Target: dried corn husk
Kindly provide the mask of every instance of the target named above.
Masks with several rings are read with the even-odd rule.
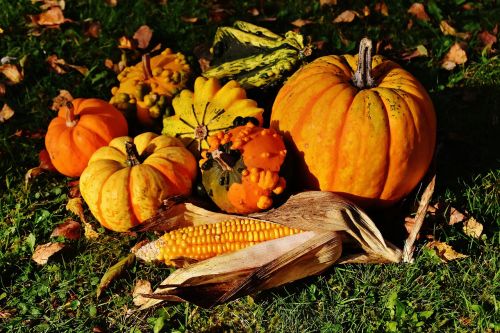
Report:
[[[356,206],[338,195],[329,192],[313,191],[300,193],[291,197],[280,207],[266,212],[250,215],[253,219],[281,224],[293,228],[304,230],[306,232],[265,242],[231,253],[225,254],[186,266],[175,271],[150,295],[152,299],[140,308],[145,309],[164,301],[188,301],[203,307],[210,307],[258,291],[274,287],[322,272],[336,262],[378,263],[401,262],[402,251],[385,240],[371,219]],[[167,230],[181,227],[220,222],[237,216],[211,212],[190,203],[181,203],[172,206],[153,221],[156,227],[161,223],[162,230]],[[135,252],[138,258],[148,261],[155,260],[160,239],[140,248]],[[347,237],[354,241],[348,244],[358,244],[358,252],[342,258],[342,244]]]

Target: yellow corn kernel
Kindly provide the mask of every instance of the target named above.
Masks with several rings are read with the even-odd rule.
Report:
[[[172,231],[162,236],[164,241],[159,251],[158,259],[165,262],[166,264],[175,266],[174,259],[181,258],[200,260],[206,259],[221,254],[235,251],[261,242],[302,232],[301,230],[288,228],[288,227],[268,222],[264,222],[248,219],[232,219],[232,220],[194,227],[183,228]]]

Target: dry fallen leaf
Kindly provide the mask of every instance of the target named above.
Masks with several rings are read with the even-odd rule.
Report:
[[[443,262],[447,262],[468,257],[468,256],[455,251],[451,246],[443,242],[437,241],[431,241],[425,245],[425,247],[434,250],[438,256]]]
[[[477,221],[474,217],[471,217],[464,221],[463,230],[465,234],[471,237],[475,238],[479,238],[481,235],[483,231],[483,225]]]
[[[57,6],[61,8],[63,11],[65,8],[65,0],[32,0],[32,3],[42,2],[43,4],[39,7],[44,10],[45,10],[55,6]]]
[[[38,26],[57,27],[61,24],[68,22],[72,22],[73,21],[65,18],[61,7],[57,6],[54,6],[43,12],[37,15],[31,15],[30,17],[34,25]]]
[[[329,5],[337,5],[337,0],[320,0],[320,6]]]
[[[466,216],[462,213],[453,207],[451,207],[450,210],[450,216],[448,221],[448,225],[453,225],[457,223],[462,222],[466,220]]]
[[[1,83],[0,84],[0,98],[4,96],[6,92],[6,88],[5,84]]]
[[[251,16],[259,16],[260,14],[259,10],[257,8],[254,7],[250,9],[247,11]]]
[[[45,244],[37,246],[32,256],[32,258],[37,264],[41,265],[45,265],[50,257],[64,248],[65,244],[63,243],[54,243],[50,242]]]
[[[113,7],[117,6],[118,0],[105,0],[105,1],[109,6]]]
[[[118,43],[118,48],[123,49],[128,49],[132,50],[136,48],[135,47],[131,39],[125,36],[123,36],[119,38]]]
[[[292,25],[300,28],[300,27],[313,23],[313,21],[305,19],[297,19],[290,23],[292,24]]]
[[[118,262],[107,270],[101,279],[101,280],[96,291],[96,297],[99,298],[102,292],[117,278],[131,265],[135,262],[135,255],[131,253],[127,257],[123,258]]]
[[[444,35],[450,35],[456,37],[461,38],[465,40],[469,39],[471,35],[470,33],[457,32],[455,28],[450,25],[447,21],[443,20],[440,23],[440,28]]]
[[[191,17],[181,16],[181,20],[186,23],[196,23],[198,21],[198,17]]]
[[[136,40],[138,48],[144,49],[148,47],[153,34],[153,32],[150,27],[146,25],[143,25],[137,29],[133,36],[133,39]]]
[[[63,74],[67,73],[66,69],[64,68],[71,68],[76,70],[85,76],[88,72],[88,70],[86,67],[69,64],[68,65],[64,59],[61,59],[56,56],[58,55],[52,55],[47,58],[47,61],[52,69],[57,73],[59,74]]]
[[[368,6],[365,5],[363,8],[363,16],[367,17],[368,16],[369,16],[371,12]]]
[[[18,65],[12,64],[4,64],[0,66],[0,73],[1,73],[6,77],[8,81],[6,83],[10,85],[16,84],[21,82],[23,80],[24,76]]]
[[[101,30],[101,23],[98,21],[91,21],[86,24],[85,32],[84,33],[85,35],[93,38],[97,38],[100,36]]]
[[[59,95],[53,98],[52,101],[51,110],[56,111],[56,112],[63,106],[68,105],[66,104],[74,99],[72,95],[71,95],[69,91],[62,89],[63,90],[59,90]]]
[[[15,114],[13,110],[6,104],[5,103],[0,111],[0,124],[5,122],[8,120]]]
[[[79,187],[79,180],[75,180],[68,183],[69,191],[68,195],[70,198],[74,198],[81,197],[81,195]]]
[[[416,49],[414,51],[405,53],[402,55],[402,59],[405,60],[410,60],[416,57],[420,57],[424,56],[426,57],[428,56],[428,52],[425,46],[423,45],[418,45]]]
[[[430,19],[429,15],[426,13],[424,5],[421,3],[413,3],[409,9],[408,8],[408,13],[409,13],[416,17],[417,19],[425,21],[429,21]]]
[[[389,14],[388,8],[384,0],[381,1],[376,3],[375,6],[374,10],[377,12],[381,13],[384,16],[388,16]]]
[[[497,38],[496,35],[492,34],[486,30],[481,32],[478,35],[479,40],[481,41],[484,46],[492,48],[491,47],[492,45],[497,42]]]
[[[67,220],[61,224],[57,225],[50,236],[51,237],[56,237],[61,236],[67,239],[71,240],[75,240],[80,238],[81,236],[81,226],[78,222],[71,219]]]
[[[152,293],[152,289],[151,284],[149,281],[145,280],[137,280],[132,293],[133,301],[133,303],[137,306],[141,306],[145,304],[149,301],[149,297],[148,299],[140,294],[148,294]]]
[[[356,11],[350,10],[346,10],[337,16],[333,21],[333,23],[348,23],[353,21],[359,15]]]
[[[83,222],[84,226],[84,235],[86,239],[96,239],[99,237],[99,233],[94,230],[91,224],[87,222]]]
[[[82,222],[86,222],[83,209],[83,200],[80,196],[76,198],[71,198],[69,199],[67,204],[66,205],[66,209],[70,211],[74,214],[78,216]]]
[[[46,149],[42,149],[39,154],[39,168],[43,169],[41,170],[52,171],[57,171],[55,167],[53,165],[51,159],[50,161],[50,156],[47,150]]]
[[[127,64],[125,55],[122,55],[122,59],[117,63],[116,64],[110,59],[109,58],[105,59],[104,63],[105,67],[113,71],[118,74],[119,73],[125,69]]]
[[[467,57],[466,53],[462,48],[459,43],[455,43],[450,49],[443,59],[441,67],[447,70],[453,70],[456,66],[457,65],[463,64],[467,61]]]

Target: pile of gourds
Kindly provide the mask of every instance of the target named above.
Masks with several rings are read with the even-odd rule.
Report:
[[[293,184],[293,191],[315,189],[340,193],[364,207],[379,207],[394,204],[410,193],[423,177],[433,158],[436,132],[436,121],[432,103],[426,91],[414,77],[395,63],[377,55],[372,57],[372,43],[367,38],[361,41],[358,55],[328,55],[304,64],[311,51],[300,34],[289,32],[283,37],[263,28],[239,21],[234,27],[219,27],[212,50],[213,56],[212,67],[195,79],[192,91],[188,87],[191,69],[184,56],[167,49],[154,57],[144,56],[141,63],[127,68],[118,75],[119,86],[113,88],[110,102],[92,98],[73,100],[59,110],[58,116],[50,123],[46,137],[46,149],[55,168],[67,177],[80,177],[81,193],[94,217],[106,228],[116,231],[126,231],[157,214],[165,199],[178,195],[190,196],[196,183],[201,184],[208,196],[223,212],[248,214],[268,209],[282,196],[288,183]],[[264,89],[269,86],[280,87],[268,119],[264,119],[264,109],[246,95],[245,88]],[[146,131],[132,138],[126,134],[139,123],[152,129],[154,124],[163,124],[161,134]]]

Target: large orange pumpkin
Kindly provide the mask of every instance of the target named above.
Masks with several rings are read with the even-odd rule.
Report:
[[[366,38],[361,41],[359,55],[327,56],[319,58],[296,72],[280,90],[274,103],[271,118],[271,126],[283,133],[297,164],[296,173],[302,187],[344,193],[359,204],[368,205],[384,205],[394,203],[409,193],[423,177],[433,157],[436,134],[436,121],[432,101],[425,90],[416,78],[395,63],[380,56],[371,57],[372,43]]]
[[[191,191],[193,181],[197,173],[197,167],[195,158],[184,146],[180,140],[169,136],[148,132],[138,135],[133,139],[129,137],[121,137],[113,139],[108,146],[102,147],[93,154],[86,169],[82,173],[79,185],[82,196],[88,205],[92,213],[103,226],[114,231],[125,231],[151,217],[156,214],[164,199],[176,195],[188,195]]]
[[[71,177],[78,177],[87,165],[92,154],[99,148],[106,145],[114,138],[120,136],[127,135],[128,131],[127,123],[125,117],[115,107],[103,100],[92,98],[89,99],[77,98],[60,108],[58,112],[58,116],[51,121],[48,128],[45,139],[45,145],[53,165],[57,170],[64,175]]]

